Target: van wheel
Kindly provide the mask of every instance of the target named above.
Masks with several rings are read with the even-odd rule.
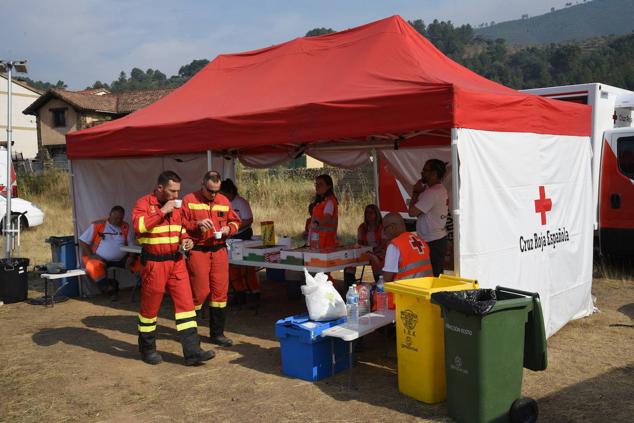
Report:
[[[523,397],[515,401],[514,401],[510,409],[510,419],[512,423],[536,423],[538,418],[538,408],[537,403],[534,399],[527,397]]]

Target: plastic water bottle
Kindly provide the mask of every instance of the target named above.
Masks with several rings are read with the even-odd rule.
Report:
[[[347,311],[347,315],[348,323],[353,325],[357,325],[359,318],[358,299],[359,299],[356,287],[356,283],[350,286],[346,295]]]
[[[382,275],[380,275],[376,286],[377,292],[382,293],[384,293],[384,279]]]
[[[376,308],[377,312],[383,312],[387,310],[388,306],[387,302],[388,302],[387,294],[385,293],[384,286],[384,279],[382,275],[378,279],[376,286],[376,303],[377,301]]]

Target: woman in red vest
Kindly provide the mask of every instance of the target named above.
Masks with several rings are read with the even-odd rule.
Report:
[[[382,234],[383,230],[382,219],[379,208],[374,204],[370,204],[365,207],[364,214],[364,221],[359,226],[357,232],[357,245],[372,247],[372,253],[379,258],[380,262],[375,261],[371,263],[372,267],[373,275],[375,282],[378,281],[381,271],[385,254],[386,242],[383,238]],[[350,267],[345,269],[344,276],[347,286],[355,282],[355,272],[356,268]]]
[[[334,186],[332,178],[326,174],[321,174],[315,180],[315,189],[316,193],[313,210],[311,218],[311,227],[309,233],[309,246],[313,249],[323,249],[337,247],[338,206],[338,202],[334,194]]]

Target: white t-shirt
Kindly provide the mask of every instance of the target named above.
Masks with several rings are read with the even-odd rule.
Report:
[[[398,265],[400,257],[400,252],[398,248],[394,245],[390,243],[387,248],[384,263],[383,271],[388,272],[394,273],[398,273],[399,267]]]
[[[103,259],[107,261],[120,261],[128,253],[121,251],[120,247],[125,245],[125,239],[121,228],[106,222],[104,230],[104,235],[97,249],[96,254]],[[94,229],[94,225],[92,223],[87,230],[81,235],[79,239],[90,246],[92,243]],[[135,245],[134,231],[130,228],[128,235],[128,245]]]
[[[237,194],[231,202],[231,206],[236,212],[242,220],[250,219],[253,218],[252,211],[249,204],[247,200]],[[240,233],[248,229],[252,225],[250,225],[241,229],[238,233]]]
[[[448,194],[446,189],[442,183],[438,183],[430,187],[428,187],[420,195],[418,200],[415,204],[415,207],[422,212],[417,218],[416,230],[418,235],[422,237],[424,241],[428,242],[440,239],[447,235],[446,224],[448,212]]]

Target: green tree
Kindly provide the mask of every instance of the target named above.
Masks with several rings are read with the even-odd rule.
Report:
[[[322,27],[320,28],[315,28],[308,31],[305,35],[306,37],[310,37],[323,35],[330,34],[336,32],[331,28],[326,28]]]

